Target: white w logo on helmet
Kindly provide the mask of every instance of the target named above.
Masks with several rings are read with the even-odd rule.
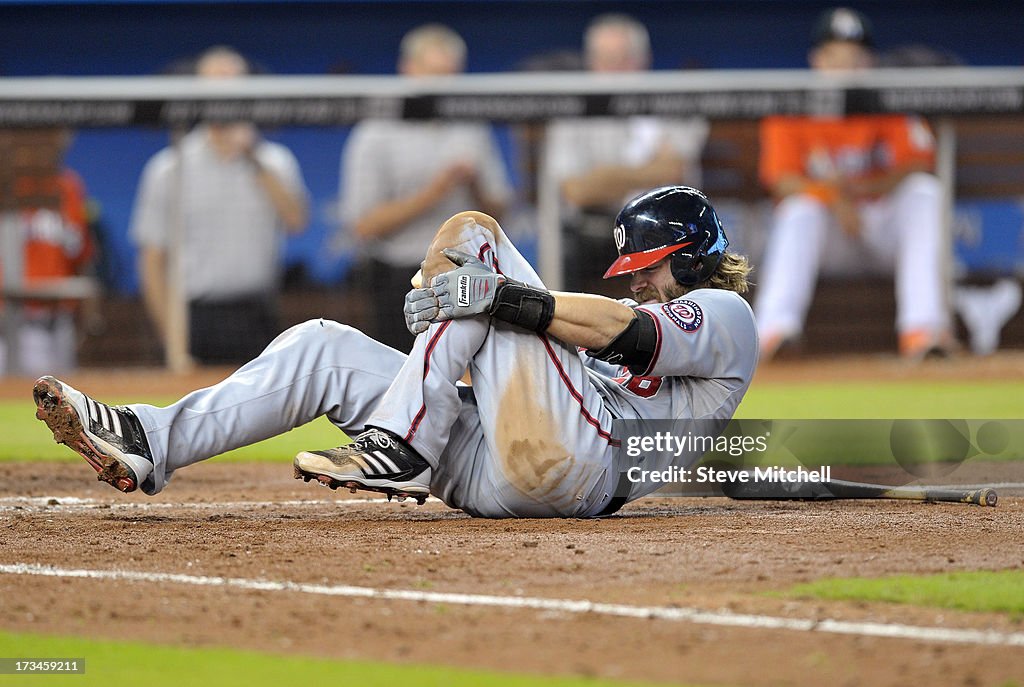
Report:
[[[625,229],[620,223],[614,227],[613,234],[614,239],[617,250],[621,251],[624,247],[626,238],[625,235]]]

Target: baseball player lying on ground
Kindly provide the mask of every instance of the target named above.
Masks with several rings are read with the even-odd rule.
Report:
[[[698,190],[677,186],[655,189],[630,201],[619,214],[614,230],[619,256],[604,276],[630,275],[634,303],[587,294],[550,292],[489,215],[460,212],[439,228],[422,269],[426,286],[409,292],[405,304],[406,325],[418,337],[408,357],[347,326],[324,320],[309,321],[285,331],[256,358],[216,385],[193,392],[165,409],[142,404],[109,407],[51,377],[42,377],[33,387],[38,414],[59,441],[76,451],[109,483],[123,491],[160,492],[176,469],[284,432],[324,415],[355,440],[339,448],[298,453],[294,461],[295,475],[328,484],[423,500],[432,493],[450,506],[480,517],[585,517],[611,514],[624,503],[656,490],[658,483],[621,484],[627,458],[612,431],[612,419],[729,419],[748,388],[756,363],[758,346],[752,311],[738,294],[746,291],[747,260],[726,250],[728,241],[712,206]],[[674,460],[686,468],[701,456],[685,454]],[[459,382],[468,367],[473,386]]]

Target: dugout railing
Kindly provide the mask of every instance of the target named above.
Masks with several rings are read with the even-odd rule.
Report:
[[[921,114],[933,121],[939,138],[937,169],[952,203],[958,173],[957,129],[974,121],[1006,121],[1011,131],[1024,113],[1024,68],[959,68],[887,69],[835,77],[802,70],[655,72],[628,75],[566,74],[479,74],[429,79],[357,76],[260,76],[212,82],[189,77],[35,78],[0,78],[0,127],[105,127],[156,126],[179,130],[201,120],[248,120],[261,127],[299,126],[320,127],[348,126],[366,117],[480,119],[498,122],[538,122],[561,117],[656,115],[665,117],[699,115],[717,122],[740,122],[739,131],[764,116],[776,114],[843,114],[897,112]],[[539,231],[539,271],[552,289],[562,285],[563,250],[557,198],[553,184],[538,180]],[[166,354],[169,367],[180,370],[187,364],[187,321],[183,294],[176,294]],[[5,336],[17,311],[16,284],[5,285]],[[171,244],[171,274],[180,273]],[[1016,193],[1015,178],[999,190]],[[738,198],[755,195],[757,191],[740,189]],[[740,155],[757,155],[740,144]]]

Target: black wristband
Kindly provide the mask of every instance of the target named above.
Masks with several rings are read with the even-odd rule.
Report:
[[[553,319],[555,307],[555,298],[548,291],[530,286],[522,282],[506,278],[497,288],[489,313],[495,318],[537,333],[545,331]]]

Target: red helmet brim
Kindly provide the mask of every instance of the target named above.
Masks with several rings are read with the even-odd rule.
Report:
[[[644,251],[620,255],[612,264],[603,276],[604,279],[631,274],[635,272],[652,266],[678,250],[694,243],[690,241],[682,243],[670,245]]]

